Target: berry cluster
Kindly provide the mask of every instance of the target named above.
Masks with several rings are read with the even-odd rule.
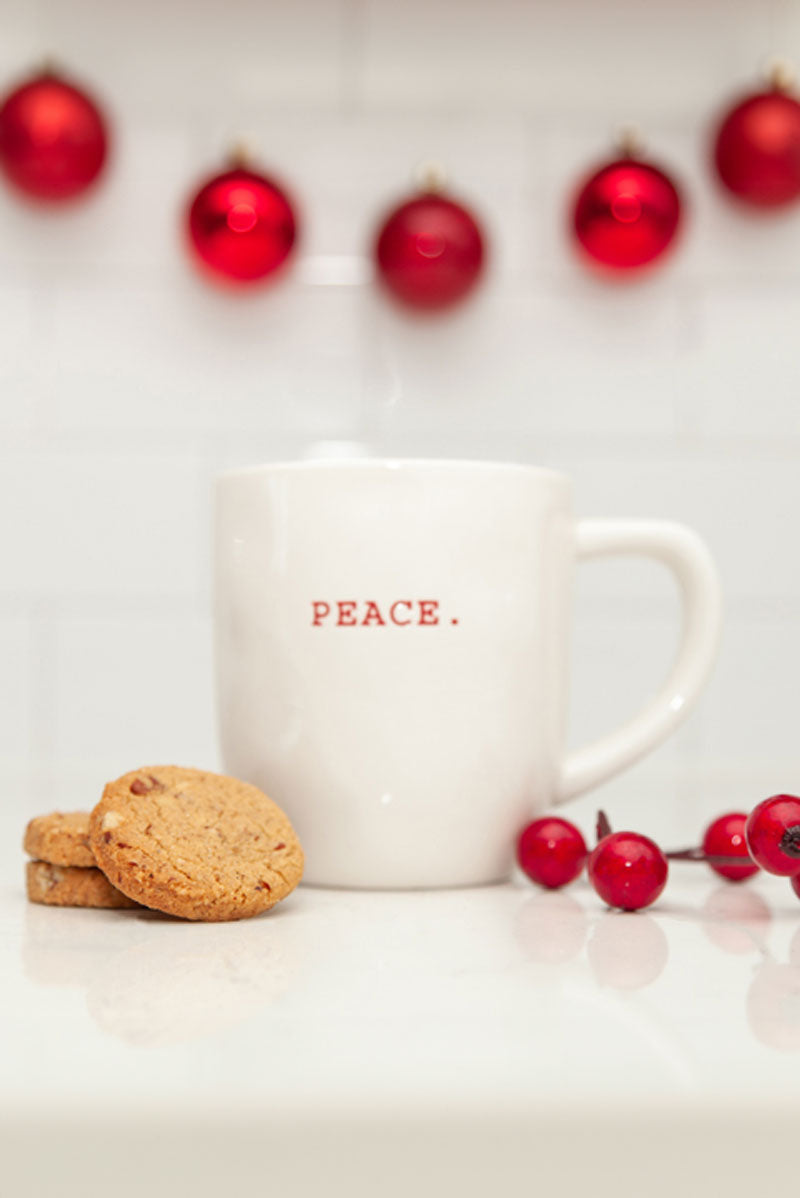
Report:
[[[560,817],[544,817],[526,825],[517,841],[517,860],[522,870],[533,881],[552,890],[567,885],[587,869],[588,878],[597,893],[610,907],[633,911],[652,905],[662,893],[668,879],[669,860],[703,861],[728,882],[741,882],[762,870],[789,877],[795,894],[800,898],[800,797],[779,794],[763,800],[750,813],[732,812],[720,816],[706,828],[700,847],[665,852],[651,839],[637,832],[613,831],[603,811],[598,814],[596,847],[590,852],[578,827]]]

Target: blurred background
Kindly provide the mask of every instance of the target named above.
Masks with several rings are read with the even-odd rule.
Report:
[[[719,191],[709,166],[712,124],[776,53],[800,62],[800,4],[789,0],[679,0],[659,5],[632,0],[293,0],[205,0],[111,4],[95,0],[0,0],[0,84],[11,88],[48,53],[98,98],[112,122],[112,156],[102,183],[79,203],[47,212],[0,187],[0,544],[0,781],[14,844],[29,813],[93,805],[105,781],[144,761],[216,767],[209,553],[211,479],[224,466],[343,452],[506,459],[554,466],[573,475],[578,515],[667,517],[689,522],[708,540],[722,571],[728,616],[719,665],[702,703],[679,733],[643,763],[573,808],[587,829],[599,800],[615,819],[673,843],[693,840],[707,816],[800,786],[797,739],[800,650],[800,210],[753,216]],[[582,566],[576,596],[571,743],[580,744],[626,718],[660,684],[677,641],[678,605],[670,580],[656,565],[623,561]],[[651,156],[682,185],[687,207],[683,237],[671,257],[644,278],[614,284],[587,271],[568,239],[568,210],[577,182],[613,154],[613,134],[627,121],[641,126]],[[480,216],[491,248],[486,277],[465,305],[437,316],[407,314],[389,300],[372,279],[371,243],[383,213],[413,188],[413,171],[425,159],[445,165],[453,192]],[[272,286],[231,293],[209,285],[189,260],[182,224],[186,201],[244,135],[258,164],[288,186],[302,217],[302,238],[291,270]]]

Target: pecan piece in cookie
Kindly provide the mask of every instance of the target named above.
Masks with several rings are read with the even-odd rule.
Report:
[[[152,774],[148,774],[145,780],[137,776],[131,783],[129,788],[132,794],[143,795],[159,790],[164,790],[165,788],[161,781]]]

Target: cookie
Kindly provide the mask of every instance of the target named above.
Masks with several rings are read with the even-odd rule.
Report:
[[[134,908],[140,905],[114,887],[98,868],[60,866],[44,861],[28,861],[26,865],[26,882],[28,899],[32,902],[50,905],[95,908]]]
[[[56,865],[86,867],[96,867],[96,862],[88,843],[89,815],[86,811],[68,813],[54,812],[33,819],[27,824],[23,844],[24,850],[33,858]]]
[[[175,766],[153,766],[128,773],[105,787],[102,799],[91,813],[89,842],[99,866],[118,889],[141,904],[185,919],[215,921],[245,918],[267,910],[289,894],[302,877],[303,851],[289,820],[279,807],[254,786],[226,776]]]

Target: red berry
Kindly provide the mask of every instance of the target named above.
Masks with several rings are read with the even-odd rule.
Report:
[[[529,878],[540,885],[553,889],[559,888],[574,880],[582,872],[588,853],[584,839],[579,829],[569,822],[557,817],[545,817],[534,821],[525,827],[519,837],[517,847],[517,859],[520,866]]]
[[[746,822],[745,829],[746,841],[751,857],[766,871],[780,875],[789,876],[800,873],[800,798],[789,795],[776,795],[764,800],[753,809]]]
[[[634,832],[614,832],[602,839],[589,856],[588,867],[589,879],[598,894],[609,906],[626,910],[637,910],[653,903],[661,894],[666,884],[668,873],[668,862],[663,852],[650,838]]]
[[[731,881],[743,881],[757,873],[759,868],[752,860],[748,852],[745,834],[746,813],[735,812],[721,815],[708,826],[703,837],[702,847],[705,853],[711,856],[742,857],[747,864],[739,865],[723,865],[711,863],[711,868],[722,877]]]
[[[800,898],[800,872],[791,877],[791,885],[796,895]]]

